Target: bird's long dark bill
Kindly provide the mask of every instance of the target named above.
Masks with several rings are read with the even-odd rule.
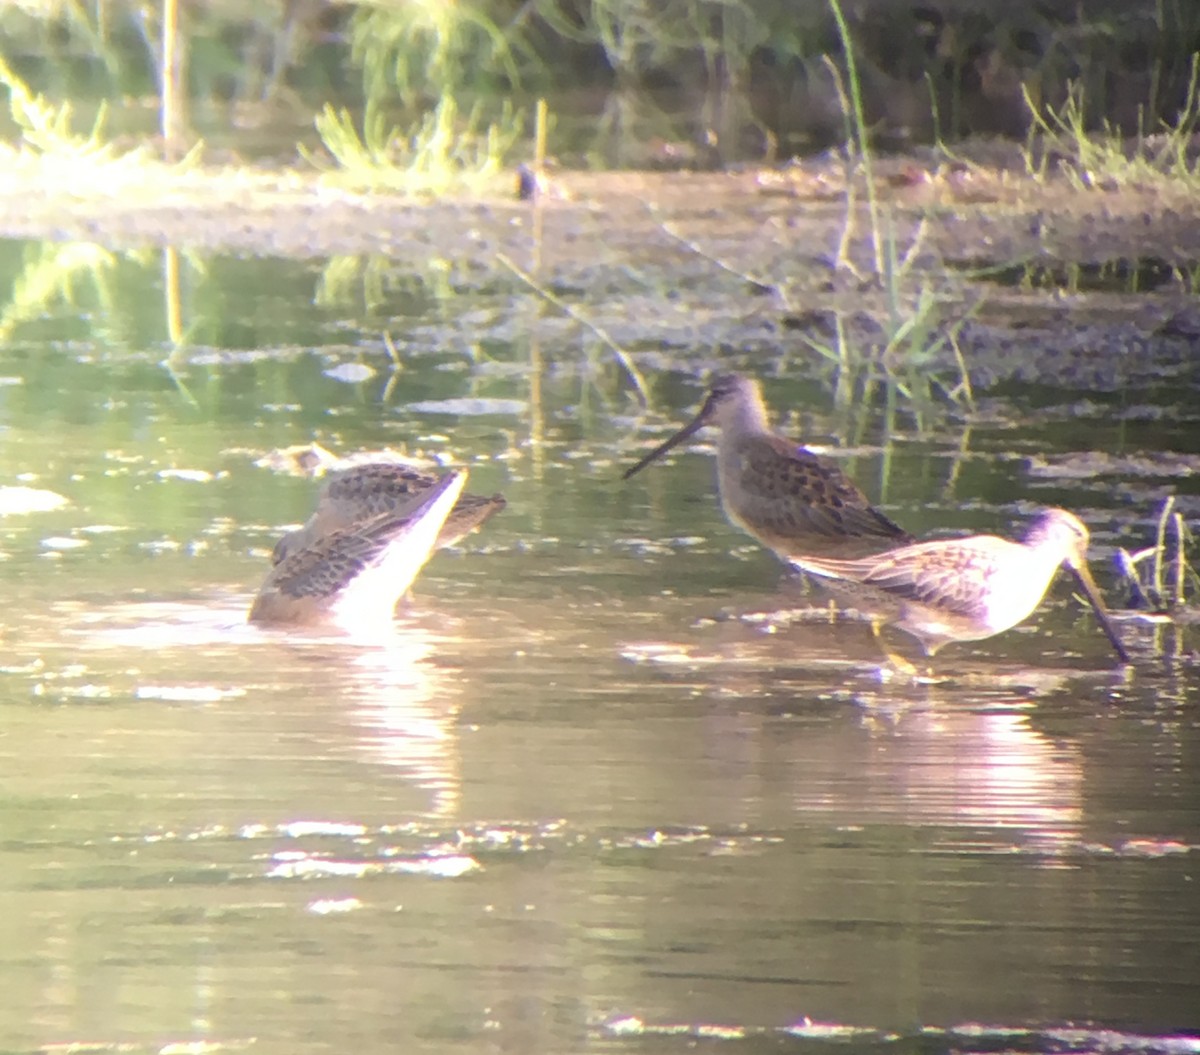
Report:
[[[627,480],[652,462],[665,454],[673,448],[687,439],[709,422],[710,400],[706,401],[694,419],[660,445],[651,451],[629,469],[623,473],[622,479]]]
[[[1130,657],[1100,597],[1099,590],[1086,565],[1079,566],[1067,565],[1080,586],[1091,606],[1100,625],[1123,664],[1131,663]]]

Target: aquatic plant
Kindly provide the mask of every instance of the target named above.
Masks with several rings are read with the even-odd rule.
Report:
[[[874,316],[881,328],[880,336],[866,347],[850,335],[843,314],[835,311],[833,340],[825,341],[805,334],[803,338],[812,349],[837,367],[834,396],[836,406],[847,408],[855,398],[866,403],[876,380],[884,381],[889,418],[894,411],[897,394],[908,400],[921,429],[935,405],[938,392],[952,403],[969,409],[974,403],[968,372],[957,340],[964,323],[981,307],[981,299],[965,307],[936,292],[929,281],[922,281],[914,293],[910,279],[923,246],[928,223],[924,216],[918,223],[908,247],[901,252],[893,216],[882,208],[877,198],[870,130],[866,120],[854,43],[838,0],[827,0],[838,28],[845,64],[845,82],[840,68],[830,60],[826,62],[842,105],[846,131],[845,219],[834,266],[851,272],[860,281],[875,285],[882,294],[883,310]],[[861,170],[865,193],[874,273],[864,276],[850,258],[850,248],[858,218],[856,167]],[[949,354],[957,369],[953,376],[944,377],[939,370]],[[875,366],[881,371],[877,378],[871,375]]]
[[[1118,551],[1117,560],[1130,591],[1134,606],[1168,612],[1182,609],[1187,605],[1189,589],[1193,597],[1200,588],[1200,576],[1188,551],[1195,543],[1195,537],[1180,511],[1176,510],[1174,496],[1169,496],[1163,503],[1157,522],[1154,543],[1149,546],[1132,553],[1123,548]]]
[[[365,102],[360,130],[349,110],[327,104],[314,120],[323,144],[338,167],[336,179],[356,186],[412,193],[438,193],[483,189],[500,170],[522,131],[522,117],[507,99],[521,79],[515,51],[526,49],[516,25],[503,28],[481,0],[445,3],[440,0],[421,0],[397,5],[360,0],[350,25],[351,61],[362,69]],[[405,128],[390,113],[396,100],[412,122]],[[461,112],[460,99],[475,99],[466,115]],[[311,162],[322,163],[302,146],[301,151]]]
[[[361,135],[350,111],[327,105],[314,121],[322,140],[336,167],[330,167],[328,160],[302,147],[301,152],[310,162],[326,171],[328,178],[358,187],[393,190],[404,193],[448,193],[455,190],[480,190],[488,186],[503,169],[505,159],[521,135],[520,118],[507,106],[500,121],[481,126],[477,109],[460,122],[456,102],[448,96],[408,132],[390,125],[378,110],[364,115]]]
[[[4,59],[0,56],[0,82],[8,89],[10,113],[21,134],[19,147],[38,154],[95,162],[112,160],[118,155],[103,135],[108,113],[106,104],[101,103],[90,133],[80,134],[73,129],[73,110],[69,102],[54,104],[41,95],[33,93],[24,80],[15,73]]]
[[[955,299],[942,296],[926,281],[913,295],[904,289],[897,278],[889,277],[884,284],[885,310],[872,318],[880,329],[866,340],[841,311],[833,312],[833,337],[827,341],[807,333],[801,335],[806,345],[835,367],[833,405],[843,411],[873,403],[876,391],[882,387],[889,433],[897,407],[897,397],[903,398],[920,431],[925,431],[940,408],[949,405],[964,413],[975,408],[969,373],[959,342],[961,330],[982,304],[982,298],[965,307]],[[890,276],[901,272],[893,241],[888,247],[884,257],[898,266],[884,270]]]
[[[1027,86],[1022,93],[1032,119],[1023,154],[1027,174],[1041,181],[1047,177],[1050,157],[1061,158],[1059,169],[1076,188],[1089,189],[1135,185],[1159,186],[1165,183],[1179,183],[1192,187],[1200,186],[1200,158],[1194,150],[1195,137],[1200,127],[1200,54],[1193,55],[1184,99],[1174,119],[1151,133],[1140,127],[1131,142],[1107,120],[1101,120],[1093,129],[1083,88],[1079,82],[1069,83],[1066,99],[1058,109],[1036,105]]]
[[[834,76],[834,82],[839,88],[847,130],[847,149],[853,147],[864,175],[876,273],[881,274],[884,269],[884,249],[878,203],[876,196],[869,131],[864,111],[861,87],[853,42],[838,0],[827,0],[835,20],[845,61],[848,90],[848,106],[846,92],[841,89],[840,73],[835,64],[829,62],[829,67]],[[849,230],[849,218],[854,207],[853,180],[848,178],[847,225]],[[842,245],[839,250],[839,262],[844,262],[848,239],[844,234]]]

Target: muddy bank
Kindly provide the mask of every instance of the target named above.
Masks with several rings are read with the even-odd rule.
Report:
[[[1075,187],[1063,177],[1037,182],[1003,165],[950,165],[912,156],[878,163],[876,223],[887,238],[877,247],[863,184],[847,185],[840,165],[832,161],[723,173],[556,173],[535,205],[515,199],[515,176],[486,201],[433,201],[345,191],[300,174],[187,171],[148,179],[136,170],[89,182],[71,173],[12,168],[0,180],[0,233],[7,237],[94,242],[116,250],[172,245],[202,252],[321,258],[340,255],[379,255],[405,270],[477,295],[469,323],[473,339],[511,339],[529,320],[512,302],[535,296],[500,260],[525,268],[652,367],[688,360],[699,366],[813,358],[812,343],[828,344],[839,322],[859,351],[886,346],[898,313],[914,310],[922,295],[936,297],[938,320],[954,329],[973,384],[983,389],[1009,379],[1055,381],[1071,387],[1110,390],[1133,384],[1196,384],[1200,326],[1195,294],[1200,277],[1200,199],[1181,188]],[[891,259],[904,273],[892,286],[878,279],[878,265]],[[578,325],[549,312],[541,324],[553,330]],[[934,368],[953,368],[948,349]]]

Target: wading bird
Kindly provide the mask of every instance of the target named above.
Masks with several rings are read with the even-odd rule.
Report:
[[[870,617],[877,636],[881,625],[894,625],[918,639],[928,657],[949,642],[984,639],[1012,628],[1026,619],[1039,605],[1060,566],[1065,565],[1075,577],[1121,662],[1130,663],[1129,656],[1103,604],[1087,563],[1088,529],[1072,512],[1050,507],[1038,515],[1021,543],[990,535],[914,543],[861,559],[847,560],[800,557],[792,561],[842,602],[854,606]]]
[[[734,374],[716,377],[704,402],[694,419],[623,474],[626,480],[710,423],[721,431],[716,445],[719,495],[727,518],[785,560],[803,555],[820,554],[856,555],[910,542],[912,537],[869,503],[865,495],[838,466],[771,430],[758,382]]]
[[[271,569],[252,606],[248,619],[257,624],[299,626],[333,625],[349,631],[377,631],[391,622],[396,605],[436,547],[444,525],[460,496],[468,474],[463,469],[446,473],[402,512],[385,511],[347,526],[316,534],[305,546],[291,548]]]

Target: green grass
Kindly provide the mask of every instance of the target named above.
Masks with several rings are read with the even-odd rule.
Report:
[[[1189,591],[1193,597],[1200,586],[1200,576],[1188,554],[1195,541],[1195,537],[1179,511],[1174,508],[1175,501],[1172,495],[1164,501],[1158,520],[1154,544],[1134,553],[1121,549],[1119,553],[1120,564],[1135,598],[1152,608],[1168,612],[1182,609],[1188,604]]]
[[[69,103],[54,104],[41,95],[35,94],[0,56],[0,82],[8,88],[10,113],[20,132],[20,140],[15,149],[39,155],[56,157],[73,162],[85,161],[93,166],[118,160],[119,155],[106,140],[104,133],[108,107],[102,104],[90,131],[83,135],[73,129],[73,112]]]
[[[367,112],[361,133],[349,111],[328,105],[314,121],[329,157],[302,150],[305,157],[324,172],[327,179],[361,189],[378,189],[410,194],[443,194],[484,191],[495,186],[499,176],[505,172],[506,160],[521,135],[521,121],[507,108],[501,120],[482,127],[476,112],[461,120],[454,99],[446,98],[413,129],[405,131],[388,124],[379,112]]]
[[[361,131],[350,111],[327,105],[314,121],[327,152],[324,156],[301,148],[301,153],[321,171],[324,179],[358,189],[387,190],[409,194],[477,193],[491,189],[506,172],[507,158],[523,133],[521,116],[505,105],[498,119],[484,125],[477,110],[462,116],[453,98],[445,98],[410,130],[389,125],[379,110],[369,107]],[[21,136],[15,144],[0,147],[0,154],[8,153],[9,168],[35,166],[43,186],[62,184],[90,192],[142,182],[152,184],[192,168],[204,145],[198,142],[189,156],[174,164],[162,163],[145,146],[121,152],[106,137],[107,107],[102,104],[91,127],[78,131],[71,103],[55,103],[32,91],[0,56],[0,83],[8,88],[9,110]]]
[[[1152,132],[1141,130],[1130,140],[1104,120],[1092,128],[1084,91],[1078,83],[1069,84],[1066,101],[1057,109],[1035,105],[1027,89],[1022,89],[1032,120],[1024,152],[1026,171],[1033,179],[1046,180],[1052,155],[1065,159],[1060,171],[1079,189],[1113,189],[1129,186],[1148,186],[1158,188],[1171,184],[1193,190],[1200,189],[1200,158],[1193,150],[1194,138],[1200,128],[1200,53],[1192,56],[1191,71],[1184,100],[1174,121]]]
[[[883,332],[866,352],[858,346],[841,313],[836,313],[833,340],[826,343],[805,335],[806,344],[836,368],[834,405],[844,410],[856,402],[869,402],[877,381],[886,385],[885,402],[894,409],[896,396],[904,398],[920,430],[924,431],[941,406],[951,405],[963,413],[975,409],[968,369],[958,342],[962,328],[982,305],[982,297],[966,307],[956,299],[939,295],[928,280],[916,285],[905,279],[920,241],[920,230],[906,253],[902,257],[889,221],[885,221],[881,286],[884,310],[874,315]]]
[[[881,309],[872,313],[883,333],[867,352],[858,347],[841,314],[836,314],[833,339],[828,343],[805,337],[810,347],[835,367],[834,404],[846,409],[854,402],[869,402],[878,383],[884,384],[887,407],[894,409],[897,395],[907,401],[921,429],[940,403],[950,403],[961,409],[973,409],[973,398],[967,368],[958,343],[959,332],[983,301],[965,305],[935,291],[931,279],[914,277],[929,224],[921,218],[907,247],[902,250],[896,236],[895,217],[878,201],[872,149],[853,43],[839,0],[828,0],[840,36],[845,62],[845,75],[832,61],[828,65],[841,101],[846,128],[846,215],[835,264],[882,299]],[[851,260],[850,249],[859,218],[855,168],[860,171],[865,190],[868,233],[873,271],[864,275]],[[956,365],[947,372],[947,360]]]

